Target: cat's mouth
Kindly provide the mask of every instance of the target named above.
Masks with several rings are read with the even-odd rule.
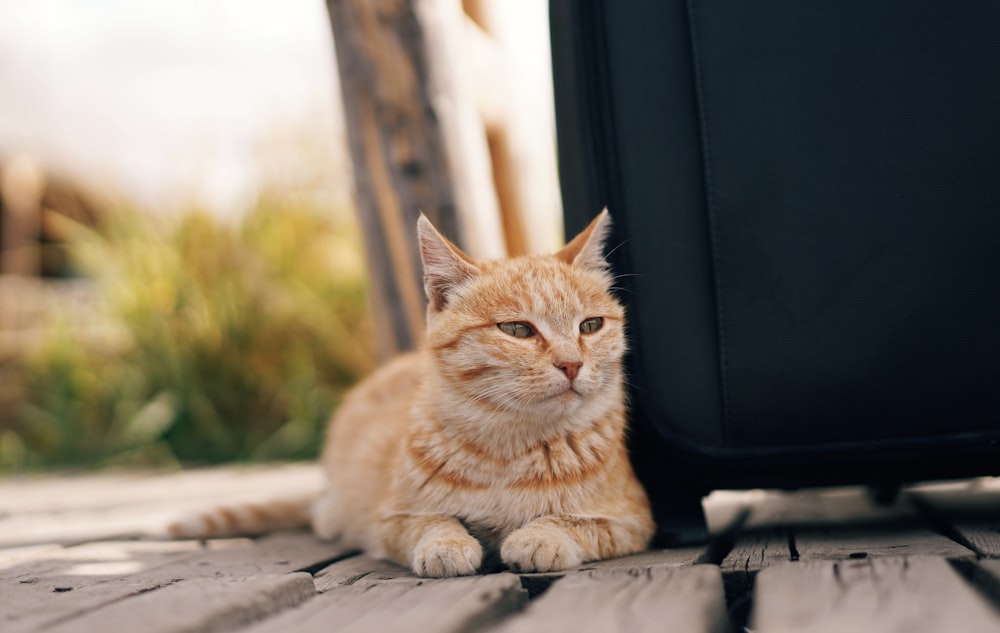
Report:
[[[576,385],[571,384],[548,398],[551,400],[556,400],[562,402],[571,402],[577,399],[583,398],[583,394],[577,390]]]

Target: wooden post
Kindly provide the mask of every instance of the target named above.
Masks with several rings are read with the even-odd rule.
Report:
[[[43,193],[45,178],[39,166],[31,159],[23,156],[14,159],[4,166],[0,175],[0,194],[3,212],[0,216],[0,237],[0,273],[28,276],[37,276],[41,269],[39,242],[41,223],[41,212],[39,204]]]
[[[455,130],[466,104],[448,93],[457,84],[449,78],[447,64],[441,63],[440,11],[419,0],[326,0],[334,37],[349,147],[353,165],[356,205],[366,244],[378,352],[382,359],[415,346],[422,336],[424,304],[421,267],[415,239],[415,224],[421,210],[445,234],[473,255],[499,256],[503,254],[482,244],[481,233],[470,229],[469,214],[496,198],[492,192],[483,193],[467,170],[456,178],[455,155],[463,137]],[[463,162],[476,152],[463,150]],[[481,154],[489,159],[483,138]],[[433,16],[428,37],[427,15]],[[498,245],[503,237],[495,230]]]

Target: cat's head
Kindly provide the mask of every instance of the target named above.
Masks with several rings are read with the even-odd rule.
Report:
[[[583,409],[604,409],[621,400],[621,360],[625,350],[624,309],[610,292],[613,280],[603,255],[604,242],[611,222],[606,209],[581,233],[554,255],[525,257],[493,261],[474,261],[438,233],[425,217],[419,218],[418,229],[428,305],[428,343],[438,372],[449,386],[481,407],[530,416],[568,417]]]

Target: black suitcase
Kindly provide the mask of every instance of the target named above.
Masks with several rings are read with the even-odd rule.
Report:
[[[648,487],[664,540],[704,535],[698,499],[712,488],[781,487],[861,483],[888,490],[910,481],[1000,473],[1000,2],[924,0],[814,2],[723,0],[551,0],[550,10],[560,176],[568,235],[576,233],[605,204],[616,222],[609,255],[629,311],[632,448],[638,472]]]

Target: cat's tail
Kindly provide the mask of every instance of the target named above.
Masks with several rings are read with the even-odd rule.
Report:
[[[310,524],[312,506],[317,495],[311,494],[297,497],[274,499],[264,501],[239,503],[220,506],[178,517],[167,524],[165,534],[171,538],[184,539],[197,539],[257,535],[279,530],[303,527]]]

